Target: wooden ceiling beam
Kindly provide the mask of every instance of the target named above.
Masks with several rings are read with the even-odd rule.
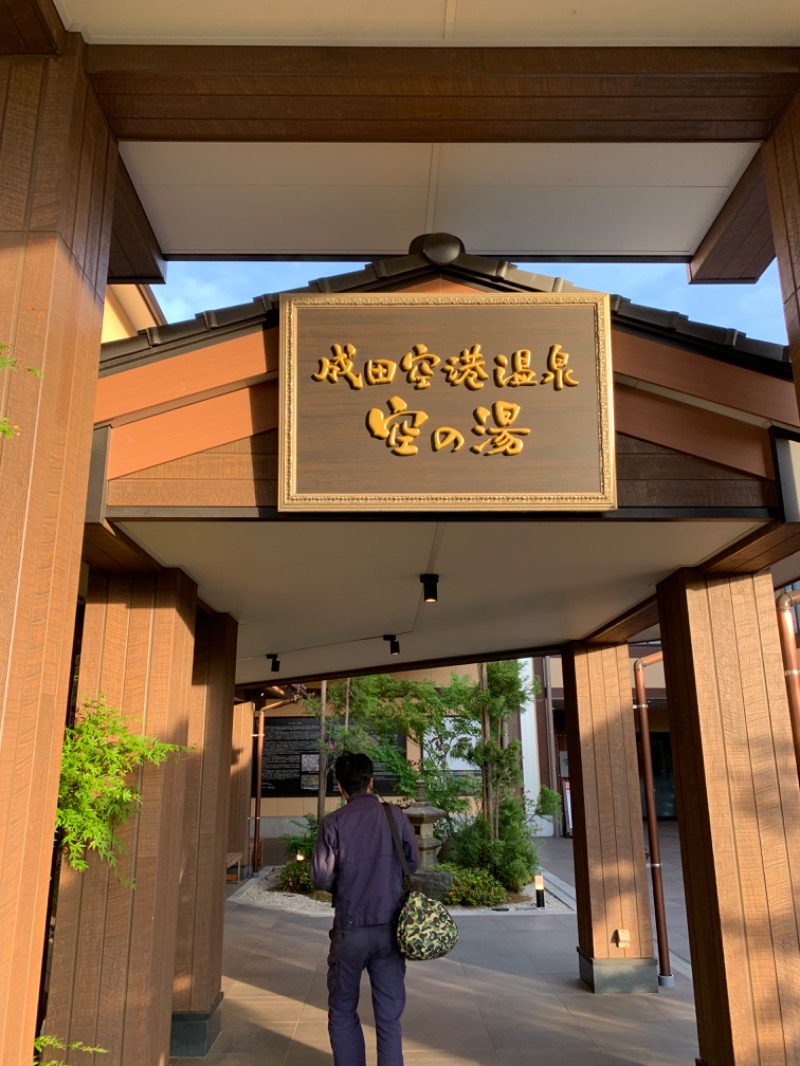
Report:
[[[379,48],[96,45],[88,48],[88,68],[91,80],[116,136],[131,140],[280,141],[640,142],[764,140],[770,133],[800,86],[800,48]]]
[[[519,47],[355,47],[340,46],[134,45],[101,44],[89,46],[89,72],[232,74],[247,76],[256,73],[267,75],[331,75],[342,81],[352,77],[402,75],[417,84],[419,76],[440,73],[472,79],[488,73],[509,76],[594,76],[621,74],[649,77],[659,75],[693,77],[700,75],[758,77],[800,74],[800,48],[794,47]]]
[[[584,642],[590,644],[617,644],[631,641],[640,634],[658,624],[658,613],[656,597],[652,596],[624,613],[618,617],[602,626],[583,638]]]
[[[108,279],[109,284],[140,284],[163,283],[165,279],[165,265],[164,254],[155,235],[124,163],[119,159],[115,188],[110,252],[109,256]]]
[[[690,283],[756,282],[776,256],[770,219],[762,155],[759,151],[701,242],[687,269]]]
[[[52,0],[0,0],[0,55],[58,55],[64,50],[66,32]]]

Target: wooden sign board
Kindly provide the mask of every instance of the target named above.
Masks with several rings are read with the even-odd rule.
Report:
[[[504,294],[424,295],[401,294],[285,295],[281,297],[281,411],[279,509],[287,511],[594,511],[614,509],[616,501],[608,296],[598,294]]]

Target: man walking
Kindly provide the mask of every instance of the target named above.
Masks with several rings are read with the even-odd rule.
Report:
[[[371,792],[373,785],[373,762],[363,753],[344,753],[335,762],[335,777],[347,804],[323,819],[311,864],[311,879],[318,888],[332,892],[335,911],[328,962],[328,1026],[335,1066],[366,1066],[365,1045],[358,1009],[361,976],[365,967],[369,975],[377,1036],[377,1066],[403,1066],[400,1019],[405,1005],[405,961],[398,950],[395,938],[395,920],[400,907],[403,875],[382,803]],[[404,813],[393,805],[389,810],[396,823],[401,842],[411,873],[419,866],[419,853],[413,828]]]

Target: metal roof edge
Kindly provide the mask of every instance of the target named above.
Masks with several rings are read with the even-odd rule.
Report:
[[[292,293],[339,293],[383,290],[400,282],[439,278],[468,282],[491,291],[520,292],[587,292],[566,279],[524,271],[506,259],[468,255],[460,239],[448,234],[428,234],[414,239],[407,255],[377,260],[362,269],[311,281],[310,285],[285,291]],[[740,331],[693,321],[685,315],[637,304],[619,295],[611,294],[611,314],[613,326],[769,375],[792,379],[788,346],[752,339]],[[232,333],[277,324],[280,292],[256,297],[250,302],[198,313],[193,319],[152,327],[128,338],[101,345],[100,374],[104,376],[186,352],[197,346],[207,346]]]

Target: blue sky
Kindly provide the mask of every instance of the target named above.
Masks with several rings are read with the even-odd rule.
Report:
[[[772,264],[756,285],[687,285],[685,266],[681,264],[521,263],[522,269],[549,275],[562,276],[580,286],[619,294],[641,304],[682,313],[695,320],[738,330],[754,338],[786,345],[786,333],[776,263]],[[169,322],[187,319],[202,311],[246,302],[260,295],[300,287],[317,278],[358,269],[362,264],[327,262],[191,262],[173,261],[168,264],[166,284],[152,287]]]

